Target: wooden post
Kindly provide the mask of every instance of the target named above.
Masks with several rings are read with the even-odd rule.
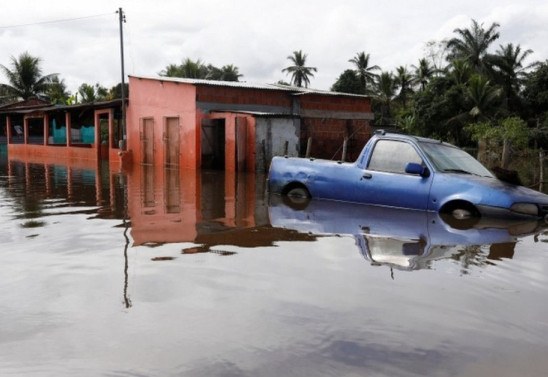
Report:
[[[284,156],[287,156],[288,154],[288,146],[289,142],[286,140],[284,144]]]
[[[261,142],[261,151],[263,159],[263,168],[264,172],[267,172],[268,170],[268,159],[266,153],[266,142],[264,138]]]
[[[346,158],[347,150],[348,138],[345,138],[343,142],[342,154],[341,159],[342,162],[345,162]]]
[[[509,163],[510,165],[511,151],[511,142],[508,140],[504,140],[503,144],[503,148],[501,165],[503,169],[508,169]]]
[[[305,157],[308,158],[310,157],[312,141],[312,137],[309,137],[307,143],[307,145]]]
[[[544,168],[545,152],[541,149],[539,152],[540,173],[539,176],[539,191],[541,191],[542,193],[544,186]]]

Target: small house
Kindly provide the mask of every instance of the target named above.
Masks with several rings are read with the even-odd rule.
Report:
[[[127,152],[134,164],[195,169],[203,168],[230,171],[265,171],[274,155],[300,156],[308,150],[310,156],[320,158],[341,159],[343,141],[347,141],[347,160],[355,158],[371,133],[370,122],[373,118],[370,98],[365,96],[314,90],[283,85],[157,77],[129,76],[130,93],[127,114]]]

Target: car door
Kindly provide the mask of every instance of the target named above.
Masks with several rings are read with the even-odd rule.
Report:
[[[423,176],[404,172],[408,163],[414,163],[426,166],[413,144],[403,140],[380,139],[375,142],[371,156],[356,185],[354,194],[360,202],[403,208],[426,210],[428,206],[429,195],[432,182],[432,173]]]

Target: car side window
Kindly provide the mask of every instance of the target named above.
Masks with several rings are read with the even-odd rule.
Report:
[[[390,140],[379,140],[375,144],[371,158],[369,162],[368,169],[378,171],[398,173],[405,173],[406,165],[411,162],[420,164],[424,163],[412,145],[402,141]]]

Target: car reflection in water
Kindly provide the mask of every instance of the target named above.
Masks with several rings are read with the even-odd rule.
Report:
[[[438,213],[400,209],[324,200],[313,200],[300,204],[292,203],[285,197],[271,195],[269,209],[271,226],[295,230],[319,236],[340,235],[348,235],[353,237],[363,257],[373,265],[383,265],[402,270],[417,270],[431,267],[432,261],[449,258],[457,259],[468,265],[490,263],[485,260],[496,260],[513,257],[515,245],[519,238],[526,235],[537,234],[548,226],[545,222],[533,220],[514,221],[491,219],[472,219],[470,223],[455,222],[451,217],[441,217]],[[488,247],[489,252],[486,256],[480,251]]]

